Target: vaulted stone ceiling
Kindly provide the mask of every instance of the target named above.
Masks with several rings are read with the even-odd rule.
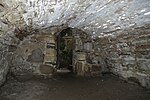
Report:
[[[70,27],[77,28],[81,29],[90,34],[94,36],[109,35],[107,32],[112,31],[123,29],[133,28],[143,26],[147,24],[150,24],[150,0],[0,0],[0,33],[10,30],[15,27],[18,27],[31,26],[34,28],[43,28],[51,26],[66,24]]]

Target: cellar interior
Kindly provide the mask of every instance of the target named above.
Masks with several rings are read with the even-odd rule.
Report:
[[[149,100],[150,96],[150,0],[0,0],[0,100]]]

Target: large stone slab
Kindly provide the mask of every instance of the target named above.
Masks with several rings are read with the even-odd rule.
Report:
[[[30,63],[25,60],[22,56],[18,55],[17,55],[13,58],[11,67],[10,71],[12,76],[13,75],[16,79],[20,80],[24,80],[32,78],[34,76],[35,66],[34,66]]]
[[[49,65],[40,65],[39,69],[40,73],[46,75],[50,75],[54,74],[55,70],[54,67],[53,67]]]
[[[44,55],[41,49],[38,48],[38,49],[33,50],[31,54],[30,56],[29,54],[27,61],[32,62],[39,62],[39,63],[44,61]]]

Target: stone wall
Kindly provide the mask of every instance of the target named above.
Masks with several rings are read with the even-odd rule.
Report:
[[[107,67],[106,69],[106,63],[103,59],[103,52],[98,51],[96,45],[95,47],[95,43],[91,37],[86,33],[80,30],[75,30],[74,28],[73,32],[74,36],[74,44],[75,48],[74,46],[73,59],[73,65],[74,69],[73,67],[75,73],[77,73],[77,75],[85,76],[89,75],[87,76],[99,75],[103,72],[106,71]]]
[[[18,44],[19,40],[20,39],[15,38],[15,34],[12,32],[8,32],[5,34],[1,35],[0,42],[0,86],[5,82],[7,74],[8,74],[10,68],[11,62],[13,55],[13,51],[17,50],[16,49],[16,45]]]
[[[9,69],[7,58],[8,60],[7,56],[9,55],[7,52],[8,49],[7,48],[9,47],[0,43],[0,86],[5,82],[7,73],[8,73],[8,69]]]
[[[101,45],[103,50],[107,51],[106,54],[107,66],[108,66],[110,71],[115,74],[120,76],[128,80],[129,81],[133,81],[140,84],[145,87],[150,87],[150,28],[148,27],[140,27],[142,28],[137,28],[132,30],[124,31],[118,31],[119,34],[115,36],[111,36],[106,38],[100,38],[101,42]],[[103,47],[102,45],[103,43],[104,45]]]
[[[18,28],[12,28],[14,29],[10,31],[2,34],[0,34],[0,86],[4,83],[8,74],[16,78],[16,79],[23,80],[32,78],[35,75],[44,75],[48,76],[54,73],[55,71],[57,57],[56,59],[56,46],[55,35],[62,30],[62,29],[67,26],[63,25],[65,26],[55,26],[47,28],[37,30],[30,28],[32,27]]]
[[[56,45],[54,36],[55,35],[50,32],[48,32],[38,31],[38,32],[28,36],[21,41],[14,53],[14,54],[11,67],[11,72],[15,77],[23,79],[26,78],[30,78],[34,76],[35,75],[49,75],[53,74],[54,70],[54,69],[56,66],[56,59],[57,61],[56,54]]]

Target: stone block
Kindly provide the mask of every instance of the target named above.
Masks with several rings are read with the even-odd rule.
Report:
[[[92,68],[91,72],[94,73],[100,73],[102,71],[102,67],[101,66],[97,64],[93,64],[92,67]]]
[[[75,58],[81,61],[85,61],[86,59],[86,53],[82,52],[77,53],[77,57],[76,55],[77,58]]]
[[[102,69],[100,65],[92,64],[90,64],[84,61],[76,61],[74,71],[75,69],[75,73],[77,73],[77,75],[85,76],[86,75],[90,76],[91,75],[96,75],[101,73],[102,71]]]
[[[84,67],[83,69],[84,65],[83,67],[83,62],[79,61],[78,60],[75,64],[75,73],[77,73],[77,75],[84,75]]]
[[[51,56],[47,55],[44,57],[44,63],[47,62],[56,62],[56,56],[55,56],[51,55],[53,56],[49,55]]]
[[[47,55],[51,55],[55,56],[56,54],[56,50],[52,48],[47,48],[45,51],[46,56]]]
[[[32,51],[31,55],[29,55],[27,61],[32,62],[38,62],[36,63],[40,62],[39,63],[42,62],[43,62],[44,58],[44,55],[41,49],[36,49]]]
[[[17,46],[13,45],[9,45],[8,48],[8,52],[14,52],[17,48]]]
[[[84,43],[84,50],[91,51],[93,50],[93,46],[92,43],[88,42],[86,43]]]
[[[85,66],[85,72],[86,74],[90,74],[92,70],[92,64],[86,63]]]
[[[150,76],[142,73],[138,73],[137,72],[136,77],[139,81],[140,85],[144,86],[142,87],[150,88]]]
[[[146,71],[150,71],[150,60],[145,60],[147,59],[143,60],[138,60],[137,62],[139,69],[139,70],[144,71],[142,70]]]
[[[45,52],[44,63],[47,62],[56,62],[57,58],[56,57],[56,50],[52,48],[48,48],[48,50],[47,48]]]
[[[53,74],[55,71],[54,67],[53,67],[49,65],[40,65],[39,69],[41,74],[45,74],[50,75],[48,74]]]
[[[13,59],[10,71],[13,76],[19,80],[24,80],[32,78],[34,74],[35,68],[35,66],[34,66],[30,63],[26,61],[25,60],[22,56],[18,56],[18,55]]]
[[[84,46],[83,48],[83,44],[81,40],[80,39],[76,39],[75,42],[75,51],[79,51],[83,50]]]
[[[40,42],[51,43],[55,43],[55,40],[53,36],[51,35],[38,35],[34,36],[30,39],[34,39]]]
[[[137,45],[135,49],[137,51],[145,51],[150,50],[150,44],[144,44],[146,45],[142,44],[144,45]]]

